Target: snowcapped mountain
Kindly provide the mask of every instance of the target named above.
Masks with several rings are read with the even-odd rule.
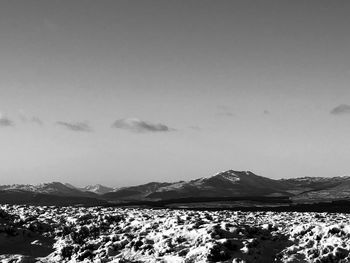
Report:
[[[205,177],[188,181],[181,181],[173,183],[151,183],[132,187],[128,187],[118,190],[113,193],[108,193],[104,195],[107,199],[118,200],[123,199],[128,200],[144,198],[151,200],[161,200],[194,197],[217,197],[250,196],[257,196],[288,195],[288,193],[283,190],[283,184],[279,181],[256,175],[254,173],[247,171],[238,171],[228,170],[209,177]]]
[[[100,195],[110,192],[111,192],[115,189],[113,188],[104,186],[100,184],[95,184],[97,185],[90,185],[83,188],[80,188],[81,190],[86,191],[92,192]]]
[[[66,206],[71,205],[102,205],[106,204],[106,201],[99,199],[97,194],[90,192],[85,192],[78,189],[73,186],[64,184],[57,182],[50,183],[46,183],[34,185],[17,184],[11,185],[4,185],[0,186],[0,203],[13,204],[21,204],[44,205]]]
[[[280,180],[286,183],[291,184],[298,186],[306,186],[315,187],[326,186],[334,184],[337,184],[347,180],[350,179],[350,177],[348,176],[339,176],[335,177],[302,177],[286,179],[282,179]]]
[[[77,196],[94,197],[94,193],[85,192],[78,189],[71,185],[58,182],[52,182],[50,183],[45,183],[33,185],[29,184],[20,184],[6,185],[0,186],[0,190],[5,191],[10,191],[15,192],[13,191],[31,192],[35,193],[46,194],[62,196]]]
[[[280,181],[284,183],[286,188],[288,192],[292,193],[294,195],[298,195],[306,192],[313,191],[319,191],[334,188],[350,180],[350,176],[338,176],[336,177],[305,177],[285,179],[281,179]]]
[[[67,183],[64,184],[59,182],[50,182],[52,183],[33,184],[35,185],[29,184],[24,184],[2,185],[0,186],[0,190],[24,191],[47,194],[61,195],[72,196],[95,196],[95,194],[104,194],[110,192],[114,190],[113,188],[106,187],[100,184],[87,186],[83,188],[76,187],[71,184]]]
[[[328,178],[324,177],[306,177],[276,180],[260,176],[248,171],[240,171],[228,170],[216,174],[212,176],[186,181],[180,181],[172,183],[158,183],[154,182],[142,185],[121,188],[105,194],[101,195],[108,200],[165,200],[186,198],[199,197],[254,197],[258,196],[271,197],[292,197],[293,200],[299,198],[298,196],[304,200],[311,197],[315,199],[330,193],[330,199],[342,196],[347,196],[347,190],[343,187],[339,187],[345,182],[350,182],[350,177],[345,176]],[[338,188],[343,193],[339,193]]]
[[[321,182],[315,182],[317,187],[313,187],[311,190],[305,191],[292,197],[292,200],[299,203],[321,201],[345,200],[350,200],[350,177],[334,177],[327,180],[321,180]]]
[[[114,188],[104,186],[99,184],[80,188],[74,186],[70,184],[63,184],[59,182],[46,183],[34,185],[26,184],[0,185],[0,203],[22,196],[21,203],[25,202],[26,197],[37,200],[39,198],[41,203],[43,198],[36,195],[45,195],[46,200],[51,197],[53,204],[58,197],[67,198],[67,200],[60,199],[59,202],[64,203],[72,197],[81,199],[75,199],[73,203],[98,203],[101,201],[123,202],[128,201],[148,201],[171,200],[191,198],[230,198],[267,197],[288,198],[296,202],[321,201],[328,200],[350,199],[350,177],[345,176],[328,178],[320,177],[306,177],[276,180],[260,176],[248,171],[240,171],[228,170],[210,176],[187,181],[170,182],[152,182],[145,184],[130,187]]]
[[[228,170],[206,178],[202,178],[183,183],[176,189],[167,189],[161,188],[147,197],[152,198],[157,198],[166,199],[190,197],[194,196],[201,197],[230,197],[253,196],[257,196],[288,195],[282,189],[282,185],[279,181],[256,175],[254,173],[247,171],[238,171]]]

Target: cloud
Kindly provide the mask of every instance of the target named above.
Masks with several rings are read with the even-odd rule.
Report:
[[[14,126],[13,120],[12,122],[10,119],[9,119],[5,117],[1,117],[3,118],[0,118],[0,126],[4,127],[9,126]]]
[[[75,122],[77,123],[65,122],[59,121],[55,123],[59,125],[60,125],[72,131],[90,132],[92,131],[92,129],[89,125],[88,123],[84,122]]]
[[[189,126],[189,128],[196,131],[200,131],[202,129],[198,126]]]
[[[0,127],[5,127],[14,126],[14,122],[8,118],[4,116],[0,113]]]
[[[27,122],[28,118],[27,120],[27,117],[22,113],[19,114],[19,119],[23,122]]]
[[[29,117],[28,116],[25,112],[25,111],[21,109],[20,111],[19,109],[19,119],[24,123],[28,123],[28,122],[36,124],[41,126],[43,125],[43,121],[39,118],[35,116]]]
[[[43,125],[43,122],[40,118],[36,117],[32,117],[31,119],[31,123],[32,122],[41,126]]]
[[[264,109],[263,114],[268,115],[270,114],[270,111],[266,110],[265,111]]]
[[[117,120],[112,124],[112,128],[115,128],[128,130],[134,132],[165,132],[174,131],[174,129],[160,123],[153,123],[145,121],[140,120],[136,118],[124,118],[126,119],[121,119]]]
[[[350,105],[344,104],[342,104],[334,108],[329,112],[334,115],[339,115],[350,114]]]
[[[217,114],[217,115],[224,116],[232,117],[235,116],[235,115],[228,106],[222,105],[218,105],[217,107],[219,111]]]

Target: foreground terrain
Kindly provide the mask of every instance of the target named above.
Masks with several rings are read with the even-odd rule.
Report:
[[[202,211],[159,209],[106,208],[98,207],[61,207],[10,205],[1,205],[0,210],[0,262],[173,262],[279,262],[350,262],[350,215],[344,214],[279,212]]]

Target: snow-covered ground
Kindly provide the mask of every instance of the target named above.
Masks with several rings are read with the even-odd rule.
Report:
[[[90,208],[76,207],[45,207],[2,205],[0,209],[0,262],[182,262],[186,263],[197,262],[257,262],[261,263],[282,262],[350,262],[350,215],[344,214],[312,213],[296,213],[219,211],[215,212],[182,210],[127,209],[94,207]]]

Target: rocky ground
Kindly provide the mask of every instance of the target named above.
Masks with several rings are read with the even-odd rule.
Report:
[[[186,262],[263,262],[350,262],[350,215],[344,214],[312,213],[295,213],[219,211],[215,212],[180,210],[127,209],[94,207],[90,208],[76,207],[45,207],[2,205],[0,209],[0,262],[7,262]]]

